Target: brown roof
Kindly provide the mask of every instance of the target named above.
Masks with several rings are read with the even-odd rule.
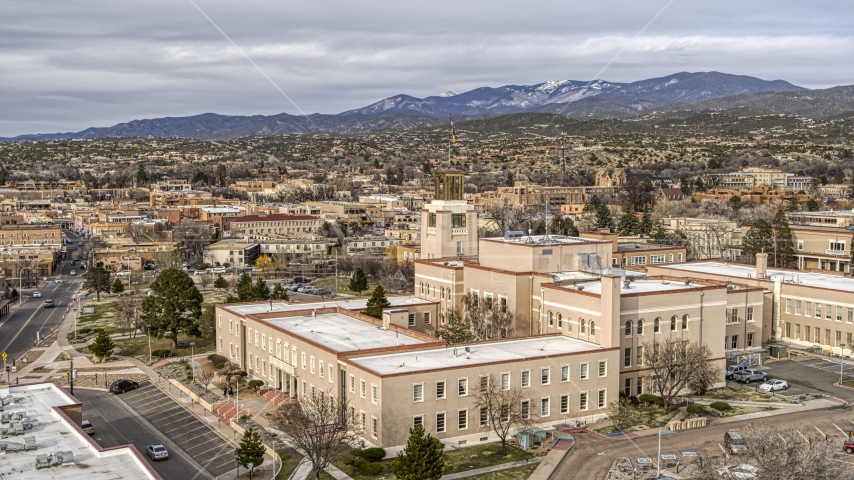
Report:
[[[278,221],[301,220],[318,220],[319,217],[304,215],[274,214],[260,214],[256,215],[248,215],[231,219],[231,223],[248,222]]]

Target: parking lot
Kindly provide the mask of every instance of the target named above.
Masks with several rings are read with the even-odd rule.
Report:
[[[206,424],[158,388],[149,382],[144,382],[138,389],[116,396],[144,418],[170,440],[190,456],[215,478],[234,469],[236,465],[234,458],[234,447],[227,443]]]
[[[790,388],[775,393],[793,396],[814,394],[831,395],[850,402],[854,403],[854,391],[834,386],[834,383],[839,382],[841,364],[838,358],[802,357],[795,360],[785,360],[768,362],[761,366],[751,368],[767,372],[769,379],[782,379],[788,382]],[[854,361],[846,359],[842,376],[845,381],[854,380]],[[729,380],[728,385],[737,388],[746,386]],[[750,383],[749,388],[758,388],[761,382]]]

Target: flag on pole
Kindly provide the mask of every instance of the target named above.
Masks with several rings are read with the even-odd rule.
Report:
[[[451,137],[452,143],[456,143],[456,139],[455,128],[454,123],[451,117],[449,116],[450,121],[451,133]]]

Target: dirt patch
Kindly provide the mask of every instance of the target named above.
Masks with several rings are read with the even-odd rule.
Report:
[[[97,379],[92,375],[81,375],[74,381],[74,385],[79,387],[100,388],[106,389],[111,383],[118,380],[125,379],[137,382],[142,382],[150,379],[146,374],[126,374],[118,375],[109,373],[106,375],[100,374]],[[56,381],[61,385],[65,387],[69,385],[67,376],[66,375],[52,377],[52,380]]]

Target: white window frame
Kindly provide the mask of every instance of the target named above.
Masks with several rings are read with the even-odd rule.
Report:
[[[582,380],[588,380],[589,378],[589,362],[584,362],[580,364],[580,370],[579,372],[581,381]]]
[[[413,384],[413,403],[424,403],[424,389],[425,383],[419,383]]]
[[[521,375],[520,382],[521,388],[528,388],[531,386],[530,377],[530,369],[526,369],[521,371]],[[527,377],[527,381],[526,383],[526,379]]]
[[[561,383],[571,382],[571,372],[570,365],[561,365]]]

